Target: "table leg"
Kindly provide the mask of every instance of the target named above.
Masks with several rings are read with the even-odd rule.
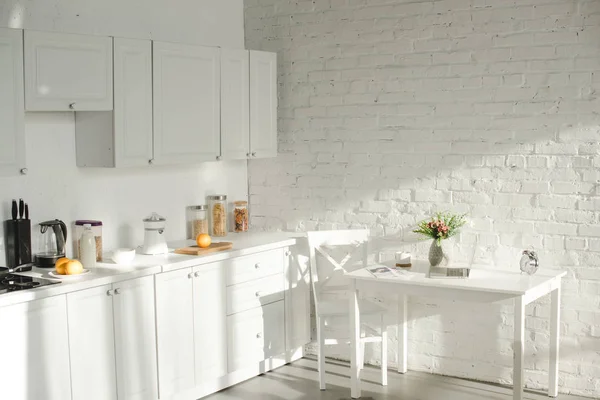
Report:
[[[358,364],[360,357],[360,313],[358,292],[355,279],[353,280],[349,297],[350,340],[351,342],[351,369],[350,373],[351,377],[351,398],[361,398],[360,377],[360,369]]]
[[[398,372],[403,374],[407,372],[407,296],[403,294],[398,294],[398,318],[397,322],[398,352]]]
[[[523,374],[524,354],[524,327],[525,305],[523,296],[515,298],[514,325],[514,349],[513,384],[513,400],[522,400],[523,398],[524,372]]]
[[[549,382],[549,388],[548,395],[551,397],[558,397],[558,387],[559,345],[560,323],[561,288],[560,286],[551,293],[551,309],[550,332]]]

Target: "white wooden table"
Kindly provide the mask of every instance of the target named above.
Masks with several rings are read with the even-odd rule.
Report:
[[[549,397],[558,396],[558,368],[561,279],[567,272],[541,269],[533,276],[521,274],[519,270],[505,271],[486,269],[473,269],[468,279],[436,279],[426,278],[425,273],[428,269],[428,262],[416,261],[410,271],[416,273],[412,279],[375,277],[364,268],[344,275],[352,281],[349,306],[350,326],[350,335],[352,348],[351,359],[351,398],[361,398],[359,358],[361,348],[357,345],[360,335],[360,326],[359,291],[382,293],[388,292],[398,295],[398,373],[407,372],[407,297],[412,295],[478,302],[483,303],[514,299],[514,377],[513,400],[522,400],[524,380],[523,368],[524,360],[524,332],[525,306],[544,295],[551,294],[549,389]]]

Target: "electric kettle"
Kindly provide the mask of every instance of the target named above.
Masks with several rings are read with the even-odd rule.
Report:
[[[166,219],[158,214],[153,212],[151,215],[143,220],[144,224],[144,243],[142,251],[143,254],[152,255],[168,254],[168,249],[164,233],[166,224]]]
[[[66,256],[66,250],[67,228],[64,222],[57,219],[40,223],[41,240],[39,242],[41,251],[35,255],[35,265],[42,268],[53,268],[58,259]]]

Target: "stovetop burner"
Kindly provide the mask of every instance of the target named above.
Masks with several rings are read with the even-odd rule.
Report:
[[[0,280],[0,294],[36,288],[38,287],[56,284],[61,282],[42,278],[13,274],[9,274],[1,277]]]

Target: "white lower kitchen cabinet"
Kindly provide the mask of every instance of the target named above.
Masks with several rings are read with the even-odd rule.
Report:
[[[157,372],[155,322],[155,307],[154,276],[146,277],[125,281],[113,285],[113,300],[116,360],[118,400],[153,400],[158,399],[158,379]]]
[[[23,65],[23,32],[20,30],[0,28],[0,121],[3,121],[0,125],[0,176],[9,175],[17,175],[21,172],[25,172],[25,144],[24,121],[24,88]]]
[[[147,400],[158,399],[156,360],[156,352],[154,302],[154,278],[150,276],[126,281],[111,285],[106,285],[67,294],[67,303],[69,326],[69,348],[73,395],[71,400]]]
[[[187,268],[156,275],[156,299],[158,366],[160,395],[160,399],[166,399],[175,394],[194,387],[195,383],[194,336],[192,268]]]
[[[69,337],[67,329],[67,309],[65,296],[62,295],[0,308],[0,343],[4,343],[0,363],[0,398],[9,400],[60,400],[71,399],[71,378],[69,372]]]
[[[229,372],[234,372],[285,352],[285,325],[284,302],[281,301],[229,316],[227,321],[228,327],[228,360]]]

